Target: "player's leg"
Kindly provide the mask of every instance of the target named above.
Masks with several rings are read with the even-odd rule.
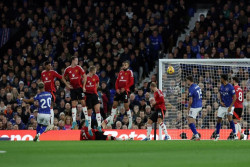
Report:
[[[123,92],[122,97],[123,95],[124,106],[125,110],[127,113],[127,114],[129,121],[128,129],[132,129],[132,115],[131,111],[129,107],[129,101],[128,96],[129,98],[129,93],[127,92]]]
[[[37,133],[34,139],[34,141],[39,141],[39,138],[42,133],[44,133],[47,127],[50,123],[50,114],[39,114],[38,119],[39,120],[38,123],[37,129]]]
[[[88,131],[91,136],[93,136],[91,125],[92,120],[91,115],[92,117],[92,109],[90,108],[88,108],[87,112],[88,110]]]
[[[219,107],[217,117],[216,131],[216,135],[215,140],[216,142],[218,140],[220,135],[219,136],[220,132],[222,119],[225,115],[227,111],[227,108],[223,107]]]
[[[236,133],[235,124],[233,120],[233,113],[234,109],[232,106],[232,110],[228,113],[228,120],[230,124],[230,128],[232,129],[234,135],[234,139],[237,140],[238,138]]]
[[[147,126],[147,135],[145,139],[143,139],[143,141],[147,141],[150,140],[150,135],[152,130],[152,126],[153,122],[157,122],[158,115],[157,112],[153,112],[149,118],[148,117]]]
[[[56,100],[56,98],[53,91],[52,93],[51,91],[52,97],[51,106],[50,113],[51,111],[51,116],[50,125],[54,125],[54,112],[53,108]],[[52,127],[53,129],[53,126]]]
[[[169,137],[166,126],[163,121],[164,115],[165,113],[166,112],[160,109],[158,110],[157,111],[157,116],[158,114],[157,122],[160,126],[165,135],[165,139],[163,140],[169,140],[170,139],[170,135]]]
[[[72,118],[73,120],[71,129],[75,129],[76,124],[77,126],[76,120],[76,116],[77,112],[76,108],[78,101],[76,100],[72,100]]]
[[[72,107],[72,118],[73,120],[71,129],[75,129],[76,124],[77,126],[76,119],[76,115],[77,111],[76,107],[78,103],[78,91],[77,93],[78,89],[71,89],[70,91],[71,97],[72,103],[71,101]]]
[[[85,117],[85,120],[88,121],[88,113],[86,105],[86,100],[86,96],[84,96],[85,99],[81,100],[82,108],[83,113]],[[85,123],[88,124],[88,122]]]
[[[151,135],[153,121],[152,121],[150,117],[147,122],[147,135],[145,139],[143,139],[143,141],[147,141],[150,140],[150,133]]]
[[[235,108],[234,111],[233,116],[233,120],[235,124],[235,128],[236,132],[237,135],[239,131],[240,135],[240,139],[242,140],[244,138],[244,134],[242,133],[241,132],[241,127],[240,122],[242,114],[242,108]]]
[[[198,133],[196,129],[196,126],[195,126],[197,114],[199,113],[200,110],[201,112],[201,108],[196,108],[198,109],[191,108],[189,112],[188,123],[188,124],[190,128],[193,133],[194,138],[193,136],[192,139],[193,140],[200,140],[199,134]]]
[[[99,103],[95,105],[94,108],[94,109],[96,113],[96,118],[98,126],[97,128],[99,132],[100,131],[101,132],[102,131],[101,126],[101,119],[100,108],[100,104]]]
[[[113,123],[114,117],[116,116],[117,108],[119,100],[119,97],[120,95],[116,93],[114,99],[112,108],[111,113],[110,125],[114,124]]]

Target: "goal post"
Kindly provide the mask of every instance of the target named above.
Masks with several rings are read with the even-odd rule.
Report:
[[[219,89],[221,84],[220,79],[220,75],[224,73],[228,74],[230,83],[233,76],[237,76],[241,80],[239,84],[243,90],[244,106],[242,118],[240,122],[242,129],[242,133],[245,133],[245,139],[248,138],[250,123],[250,80],[249,76],[250,68],[250,59],[173,59],[159,59],[159,83],[159,87],[163,92],[165,99],[165,104],[167,109],[164,120],[172,139],[189,139],[193,136],[188,126],[187,122],[188,110],[187,112],[188,96],[188,87],[185,80],[187,76],[192,75],[194,78],[194,82],[199,85],[202,91],[202,111],[198,114],[196,124],[197,130],[201,135],[201,139],[207,140],[211,138],[216,126],[218,108],[220,104],[219,101]],[[223,118],[221,131],[220,134],[220,138],[225,140],[231,138],[230,134],[232,130],[230,128],[227,118]],[[167,74],[167,68],[171,65],[175,70],[173,74]]]

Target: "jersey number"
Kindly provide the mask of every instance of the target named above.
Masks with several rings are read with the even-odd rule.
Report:
[[[242,93],[243,92],[239,92],[238,96],[238,100],[241,101],[243,100]]]
[[[45,99],[41,99],[41,101],[39,101],[43,104],[41,104],[41,108],[44,109],[51,106],[51,98],[47,98],[47,106],[46,104],[46,100]]]
[[[202,93],[200,88],[198,91],[197,89],[197,92],[200,100],[202,97]]]

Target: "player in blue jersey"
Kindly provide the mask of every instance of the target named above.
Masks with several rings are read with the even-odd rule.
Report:
[[[191,140],[199,141],[200,139],[200,138],[195,126],[197,114],[202,110],[202,92],[199,86],[193,82],[193,78],[192,76],[188,76],[186,79],[187,83],[189,87],[189,96],[188,109],[189,113],[188,118],[188,124],[193,133],[193,136]]]
[[[41,92],[34,97],[35,98],[27,99],[20,99],[27,103],[33,103],[36,101],[38,101],[38,112],[37,119],[38,125],[36,131],[37,133],[34,139],[34,141],[39,141],[39,136],[45,131],[47,127],[50,123],[50,112],[51,102],[52,96],[50,92],[45,92],[44,85],[43,81],[38,84],[39,92]]]
[[[218,118],[216,128],[216,134],[215,141],[216,141],[219,139],[219,135],[221,127],[222,118],[226,115],[228,116],[228,119],[230,123],[230,127],[233,131],[234,135],[234,139],[236,139],[238,138],[236,134],[234,120],[233,122],[233,118],[234,104],[236,100],[236,96],[234,87],[228,82],[228,75],[226,74],[222,74],[221,77],[221,86],[219,90],[220,94],[220,106],[218,110],[218,114],[217,116]]]

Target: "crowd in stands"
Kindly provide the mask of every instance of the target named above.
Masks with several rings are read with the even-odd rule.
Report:
[[[108,116],[115,92],[114,84],[122,62],[126,60],[130,60],[130,66],[134,73],[135,81],[135,87],[132,88],[130,96],[130,108],[133,112],[133,129],[146,129],[145,124],[152,110],[149,104],[149,99],[152,95],[149,89],[149,84],[157,81],[157,76],[153,75],[150,82],[144,82],[142,89],[136,86],[145,78],[154,67],[160,53],[169,53],[167,58],[245,58],[250,56],[250,19],[249,15],[250,7],[244,0],[237,4],[230,0],[225,3],[217,0],[217,4],[212,7],[207,16],[201,15],[193,30],[186,37],[185,41],[179,41],[178,46],[174,48],[178,36],[186,27],[189,21],[188,12],[188,5],[185,0],[173,1],[174,0],[156,1],[145,0],[139,1],[122,0],[118,1],[90,0],[62,1],[58,0],[52,1],[43,1],[35,3],[31,0],[25,0],[21,5],[19,1],[12,1],[7,6],[4,2],[0,2],[0,11],[1,15],[0,22],[0,27],[23,27],[27,29],[27,33],[15,42],[0,59],[0,129],[36,129],[37,123],[36,119],[37,113],[36,107],[18,100],[17,96],[29,98],[37,93],[37,84],[40,80],[40,75],[44,68],[44,61],[50,61],[57,72],[62,75],[65,68],[70,65],[70,56],[77,56],[80,64],[86,72],[89,66],[93,65],[97,66],[97,73],[100,79],[100,88],[98,94],[101,99],[101,108],[103,120]],[[71,114],[70,91],[58,80],[55,81],[56,89],[56,104],[54,108],[55,117],[53,129],[64,130],[70,129],[72,123]],[[188,111],[171,108],[176,111],[176,118],[167,123],[167,128],[188,128],[185,120]],[[111,128],[120,129],[127,129],[128,118],[122,106],[118,112],[115,123]],[[78,103],[77,110],[77,120],[79,125],[83,117],[82,107]],[[215,104],[209,104],[204,107],[204,113],[209,113],[209,105],[212,110]],[[202,125],[201,128],[209,128],[213,125]],[[167,111],[165,118],[169,116]]]

